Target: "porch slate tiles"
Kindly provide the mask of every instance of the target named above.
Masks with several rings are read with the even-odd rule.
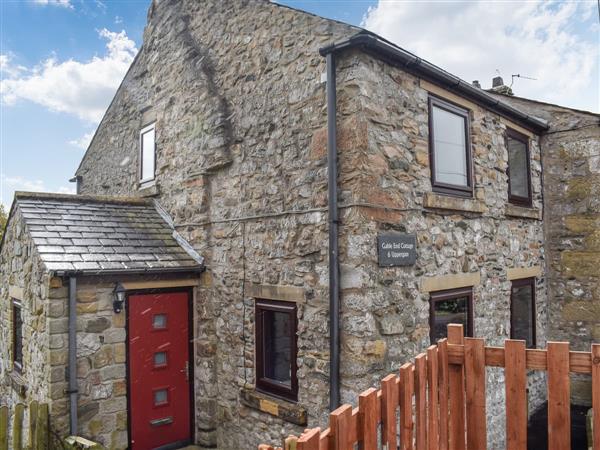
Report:
[[[160,215],[151,201],[138,199],[127,199],[59,194],[45,194],[17,192],[16,202],[37,251],[49,270],[55,272],[75,272],[100,274],[104,271],[121,271],[189,270],[199,270],[203,263],[186,251],[178,242],[179,237],[168,222]]]

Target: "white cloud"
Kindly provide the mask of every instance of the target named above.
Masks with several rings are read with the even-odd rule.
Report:
[[[54,56],[31,68],[21,68],[17,73],[8,56],[2,60],[3,74],[7,75],[0,83],[0,92],[3,104],[11,105],[21,100],[27,100],[41,105],[53,111],[69,113],[89,122],[98,123],[135,56],[137,49],[133,40],[129,39],[124,30],[118,33],[103,29],[98,32],[100,37],[107,40],[107,53],[101,57],[95,56],[90,61],[82,62],[71,59],[61,62]]]
[[[466,2],[404,2],[380,0],[377,6],[370,8],[363,20],[363,26],[468,81],[479,80],[484,88],[491,88],[491,80],[499,71],[507,85],[511,83],[511,74],[521,74],[537,80],[515,79],[513,89],[516,95],[588,110],[598,111],[599,107],[598,76],[598,30],[594,31],[594,14],[595,2],[496,2],[488,1]]]
[[[68,8],[73,9],[73,5],[72,5],[70,0],[34,0],[35,4],[47,6],[46,5],[65,7]]]
[[[74,194],[77,192],[74,184],[72,186],[66,185],[50,188],[46,186],[43,180],[37,179],[30,179],[20,176],[7,176],[3,174],[0,178],[0,191],[2,195],[0,199],[4,205],[7,212],[12,202],[15,191],[42,192],[49,192],[65,194]]]
[[[76,139],[70,140],[68,143],[71,145],[79,148],[85,150],[87,149],[94,135],[94,131],[91,131]]]

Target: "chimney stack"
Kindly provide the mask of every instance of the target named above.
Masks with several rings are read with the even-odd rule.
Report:
[[[503,80],[501,76],[498,76],[493,78],[492,83],[492,87],[490,91],[500,94],[507,95],[511,96],[514,95],[512,89],[508,86],[505,85]]]
[[[473,82],[472,80],[472,85],[477,88],[480,89],[481,89],[481,86],[479,81],[478,80],[474,80]]]

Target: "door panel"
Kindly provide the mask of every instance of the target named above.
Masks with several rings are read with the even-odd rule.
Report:
[[[185,292],[130,295],[128,301],[129,327],[128,339],[129,353],[129,378],[131,445],[132,450],[147,450],[179,442],[184,443],[191,440],[189,360],[189,294]]]

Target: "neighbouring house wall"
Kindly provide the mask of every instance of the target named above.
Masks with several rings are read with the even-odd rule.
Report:
[[[36,253],[30,233],[26,228],[22,218],[22,212],[15,208],[6,231],[0,255],[0,405],[7,405],[9,409],[9,418],[13,417],[15,404],[25,404],[25,411],[23,423],[23,445],[29,445],[29,408],[30,402],[48,403],[53,393],[50,387],[50,371],[49,350],[55,343],[49,339],[47,317],[48,276],[45,272],[43,264]],[[23,336],[23,373],[17,374],[13,369],[13,325],[12,302],[14,298],[22,302]],[[12,443],[12,420],[10,420],[9,432]]]
[[[429,285],[434,281],[443,290],[454,274],[474,280],[474,336],[485,338],[488,345],[501,345],[510,335],[510,281],[516,269],[534,268],[542,274],[537,278],[536,301],[537,346],[545,347],[548,321],[545,272],[544,233],[541,217],[542,199],[540,149],[537,136],[531,134],[530,143],[533,209],[514,207],[508,204],[507,153],[505,142],[506,121],[497,115],[436,88],[412,75],[358,51],[344,54],[339,63],[340,152],[342,205],[364,205],[343,208],[341,228],[343,309],[342,371],[343,401],[355,403],[359,392],[375,384],[384,374],[393,371],[429,345]],[[428,90],[450,100],[461,102],[470,110],[475,199],[464,199],[432,194],[429,163]],[[408,267],[382,268],[378,266],[376,239],[378,232],[393,230],[417,234],[417,264]],[[504,448],[504,394],[502,369],[488,369],[488,448]],[[529,404],[531,411],[546,399],[544,375],[539,373],[530,377]]]
[[[548,272],[550,339],[570,342],[573,350],[590,351],[590,343],[600,343],[600,217],[600,115],[508,96],[498,96],[503,100],[548,121],[550,128],[541,140],[544,169],[544,184],[546,249],[548,257]],[[591,400],[591,377],[573,377],[571,390],[572,402],[580,404],[589,404]]]

